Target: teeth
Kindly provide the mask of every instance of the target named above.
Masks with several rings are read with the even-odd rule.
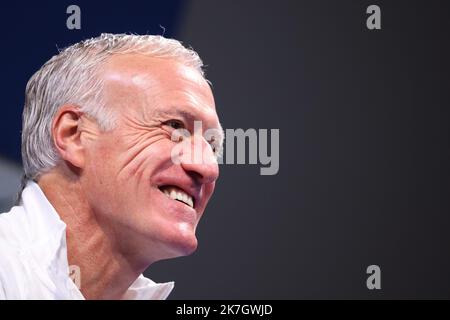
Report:
[[[177,188],[173,187],[170,187],[162,189],[165,195],[174,200],[178,200],[193,208],[193,198],[189,195],[187,194],[183,191]]]

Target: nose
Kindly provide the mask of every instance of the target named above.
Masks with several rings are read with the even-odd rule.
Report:
[[[184,170],[196,179],[198,183],[202,184],[211,183],[217,180],[219,173],[219,169],[216,157],[210,145],[203,137],[194,135],[191,139],[190,147],[184,149],[190,149],[184,151],[185,155],[182,157],[181,164]]]

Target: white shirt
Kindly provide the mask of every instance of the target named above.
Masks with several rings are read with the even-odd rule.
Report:
[[[20,205],[12,208],[9,212],[0,214],[0,299],[84,299],[83,295],[69,276],[69,268],[67,255],[66,232],[66,225],[61,219],[40,188],[36,183],[30,181],[22,193]],[[126,292],[123,299],[147,300],[152,299],[166,299],[174,287],[174,282],[162,283],[156,283],[141,274]]]

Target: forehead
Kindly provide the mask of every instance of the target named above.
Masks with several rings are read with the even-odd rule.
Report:
[[[175,60],[149,57],[141,55],[117,55],[110,58],[105,65],[101,74],[105,84],[105,99],[108,104],[128,113],[143,113],[147,116],[157,113],[169,113],[180,111],[191,114],[198,119],[218,123],[214,100],[210,87],[204,78],[196,69],[186,66]]]

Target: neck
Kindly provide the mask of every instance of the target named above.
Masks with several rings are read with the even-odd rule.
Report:
[[[60,172],[55,170],[42,176],[38,183],[47,198],[66,225],[68,263],[72,266],[77,266],[80,270],[81,286],[80,290],[86,299],[120,299],[138,276],[144,271],[145,267],[141,264],[134,264],[122,252],[115,236],[112,228],[105,228],[105,223],[100,221],[87,201],[82,187],[77,179],[68,178]]]

